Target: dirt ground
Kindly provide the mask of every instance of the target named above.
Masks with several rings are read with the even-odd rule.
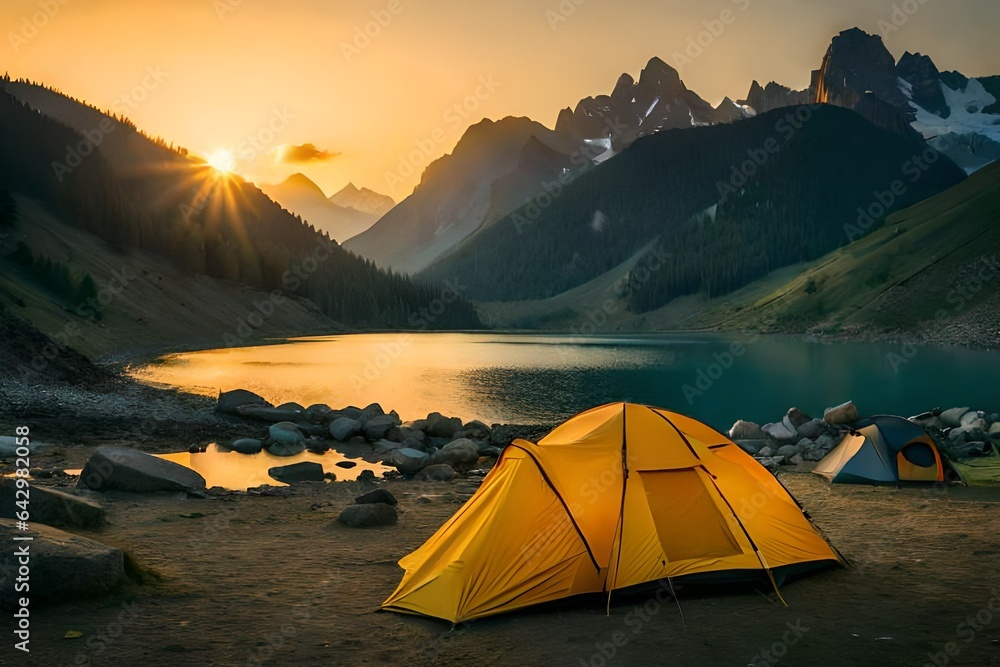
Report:
[[[360,482],[298,487],[284,497],[233,495],[210,499],[117,495],[107,498],[110,525],[92,537],[127,550],[141,565],[158,573],[160,581],[126,589],[114,598],[61,604],[33,610],[32,651],[27,661],[9,646],[0,649],[0,664],[152,666],[323,665],[553,665],[583,666],[664,664],[679,665],[959,665],[1000,666],[1000,489],[906,489],[836,486],[805,472],[781,473],[784,482],[854,567],[820,573],[783,586],[786,608],[765,591],[735,590],[716,595],[679,591],[680,606],[648,596],[617,600],[607,616],[602,597],[583,598],[454,627],[440,621],[376,611],[402,577],[396,561],[430,536],[475,491],[475,482],[461,479],[448,483],[384,482],[401,503],[397,526],[362,530],[345,528],[334,521],[341,508],[366,488]],[[71,448],[67,463],[85,456],[88,448]],[[64,638],[68,630],[83,633],[78,639]]]

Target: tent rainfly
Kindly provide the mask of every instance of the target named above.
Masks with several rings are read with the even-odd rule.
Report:
[[[592,409],[565,422],[536,444],[518,439],[507,448],[474,496],[422,546],[399,562],[405,573],[396,591],[382,604],[385,609],[461,622],[585,593],[605,593],[656,581],[723,581],[761,578],[777,587],[784,578],[843,561],[812,524],[782,484],[728,438],[694,419],[661,409],[618,403]]]

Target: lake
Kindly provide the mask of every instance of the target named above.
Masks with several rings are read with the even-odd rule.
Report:
[[[907,416],[936,407],[966,406],[1000,411],[1000,353],[959,348],[910,348],[890,343],[821,343],[753,335],[665,334],[581,337],[556,335],[426,333],[416,334],[388,333],[302,338],[266,346],[210,350],[170,355],[130,373],[140,380],[213,396],[219,391],[245,387],[274,402],[323,403],[338,407],[379,402],[385,410],[395,409],[404,420],[420,418],[432,411],[493,423],[555,423],[593,406],[616,401],[646,403],[688,414],[722,430],[740,418],[762,423],[777,420],[793,405],[816,417],[827,407],[854,399],[863,414],[889,413]]]

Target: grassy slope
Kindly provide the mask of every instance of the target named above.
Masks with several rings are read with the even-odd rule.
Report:
[[[816,330],[856,333],[865,331],[899,333],[917,330],[941,309],[949,310],[948,323],[939,332],[962,325],[1000,326],[995,307],[1000,293],[1000,277],[990,282],[961,308],[949,296],[955,288],[974,283],[974,278],[985,256],[1000,256],[1000,163],[995,163],[950,190],[891,216],[883,228],[814,262],[800,274],[764,295],[754,294],[749,289],[733,294],[727,303],[712,303],[692,322],[693,326],[716,328],[758,328],[797,332]],[[817,290],[810,295],[805,288],[812,280]]]

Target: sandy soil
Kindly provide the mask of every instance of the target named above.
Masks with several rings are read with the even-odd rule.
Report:
[[[719,595],[679,591],[683,623],[676,605],[645,597],[616,600],[608,617],[601,597],[584,598],[459,626],[433,620],[375,611],[402,576],[395,561],[425,541],[475,490],[474,480],[446,483],[384,482],[400,501],[400,522],[392,527],[356,531],[335,523],[340,509],[365,488],[359,483],[302,486],[285,497],[226,496],[204,500],[168,496],[113,496],[108,499],[110,525],[93,537],[123,548],[162,577],[159,582],[125,589],[115,598],[63,604],[34,610],[31,665],[478,665],[607,665],[622,664],[734,665],[924,665],[953,643],[949,665],[1000,666],[1000,615],[987,609],[1000,603],[1000,489],[905,489],[835,486],[804,472],[789,472],[782,478],[855,568],[821,573],[784,586],[787,609],[763,592],[732,590]],[[25,664],[7,648],[0,651],[0,664]],[[73,448],[68,459],[80,459],[87,448]],[[79,639],[63,638],[70,629],[84,633]]]

